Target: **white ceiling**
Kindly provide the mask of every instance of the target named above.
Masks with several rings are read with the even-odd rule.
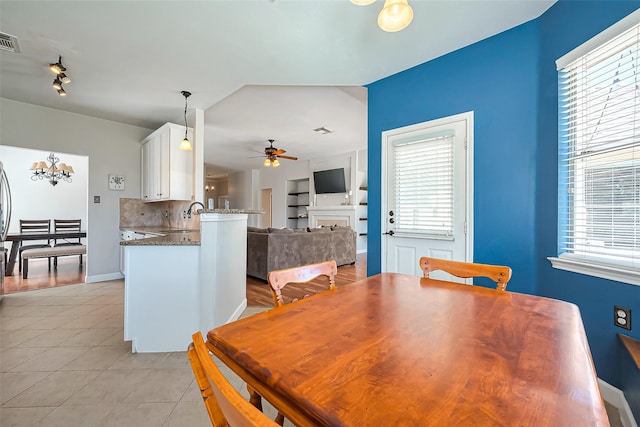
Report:
[[[205,110],[205,162],[236,170],[260,166],[261,159],[250,159],[252,150],[261,151],[270,137],[277,141],[274,145],[303,160],[366,147],[367,93],[362,86],[409,68],[536,18],[553,4],[556,0],[484,0],[456,1],[409,0],[415,15],[409,27],[397,33],[386,33],[378,28],[375,20],[384,2],[358,7],[346,0],[95,1],[91,0],[61,1],[1,1],[0,6],[0,31],[19,37],[21,53],[0,52],[0,95],[5,98],[155,129],[167,121],[183,123],[184,99],[179,91],[190,90],[189,106]],[[53,76],[48,70],[48,64],[55,61],[60,54],[72,82],[64,87],[69,96],[60,98],[51,87]],[[311,130],[324,125],[336,132],[320,136]]]

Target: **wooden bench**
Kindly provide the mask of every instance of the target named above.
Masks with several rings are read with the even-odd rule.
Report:
[[[28,274],[28,263],[29,259],[46,258],[65,256],[84,255],[86,254],[86,245],[75,245],[69,246],[50,247],[29,249],[22,251],[21,256],[23,279],[26,279]],[[50,263],[49,265],[49,272],[50,270]]]

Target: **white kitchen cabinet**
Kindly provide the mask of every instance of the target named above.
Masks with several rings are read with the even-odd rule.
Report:
[[[184,126],[167,123],[142,140],[141,153],[141,168],[142,174],[141,199],[145,201],[180,200],[191,200],[193,191],[192,182],[193,170],[192,151],[183,151],[178,148],[184,136]],[[192,129],[188,128],[188,138],[192,140]]]

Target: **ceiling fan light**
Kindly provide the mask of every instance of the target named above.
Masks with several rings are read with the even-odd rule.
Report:
[[[185,137],[181,142],[178,149],[186,151],[191,151],[193,147],[192,146],[191,142]]]
[[[354,4],[359,6],[363,6],[371,4],[375,2],[377,0],[349,0]]]
[[[269,158],[265,159],[265,160],[263,164],[264,167],[269,167],[271,166],[271,162]]]
[[[385,0],[384,6],[378,16],[378,24],[381,29],[388,32],[397,32],[407,27],[413,19],[413,10],[409,5],[407,0]]]
[[[275,159],[273,162],[273,166],[274,168],[279,166],[280,164],[278,159]]]
[[[62,82],[58,77],[53,81],[52,86],[54,89],[58,90],[62,89]]]
[[[71,82],[71,79],[64,73],[60,73],[58,77],[62,83],[67,84]]]

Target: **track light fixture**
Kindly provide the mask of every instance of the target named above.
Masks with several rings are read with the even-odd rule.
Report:
[[[179,150],[191,151],[193,147],[191,143],[188,138],[188,131],[186,115],[187,109],[187,98],[192,95],[191,94],[191,93],[187,91],[183,91],[181,92],[185,99],[184,119],[185,127],[185,136],[180,145],[179,146]]]
[[[66,92],[62,86],[62,84],[67,84],[71,82],[71,80],[64,72],[67,70],[62,63],[61,55],[59,55],[58,62],[49,64],[50,71],[57,75],[52,84],[52,87],[57,91],[60,96],[67,96]]]

